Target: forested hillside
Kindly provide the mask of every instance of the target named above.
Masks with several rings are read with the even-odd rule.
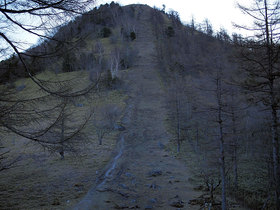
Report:
[[[211,197],[224,188],[226,194],[235,196],[245,202],[252,209],[271,208],[273,191],[274,184],[273,180],[272,147],[270,127],[270,112],[263,103],[258,103],[259,98],[255,94],[257,90],[248,90],[246,84],[252,82],[253,78],[247,77],[243,67],[242,53],[246,44],[242,38],[236,35],[232,39],[223,29],[214,35],[210,25],[206,22],[200,26],[200,31],[196,30],[196,25],[183,26],[176,13],[169,14],[169,22],[165,21],[161,11],[154,11],[153,23],[158,35],[157,40],[157,51],[158,61],[161,66],[161,77],[167,94],[166,105],[169,111],[166,126],[173,137],[170,142],[170,147],[174,154],[183,159],[192,167],[194,178],[200,184],[201,188],[209,191]]]
[[[199,25],[193,21],[188,25],[183,25],[176,11],[166,12],[160,9],[136,4],[123,7],[114,2],[101,6],[83,14],[52,32],[51,39],[43,39],[35,46],[20,54],[16,54],[1,62],[0,130],[1,134],[0,173],[0,209],[71,209],[171,209],[179,208],[198,209],[204,207],[211,209],[278,209],[279,177],[278,114],[279,100],[278,89],[279,45],[273,42],[273,31],[253,39],[247,39],[235,34],[231,36],[223,29],[215,33],[207,20]]]

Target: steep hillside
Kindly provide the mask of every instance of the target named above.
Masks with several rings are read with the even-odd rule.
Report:
[[[139,19],[136,26],[137,34],[137,38],[134,46],[139,52],[136,63],[127,71],[120,73],[120,79],[124,82],[129,99],[128,107],[123,122],[127,129],[121,136],[124,140],[124,147],[121,155],[113,172],[100,184],[89,193],[81,202],[76,205],[75,209],[123,209],[127,208],[154,209],[168,209],[176,206],[175,203],[178,202],[177,207],[181,207],[190,208],[188,201],[199,196],[199,192],[194,191],[188,179],[190,169],[186,165],[170,156],[165,147],[169,141],[169,137],[164,124],[167,114],[165,107],[165,93],[161,86],[161,81],[159,75],[159,66],[155,59],[156,55],[155,37],[152,26],[149,22],[152,10],[151,8],[139,5],[135,6]]]
[[[42,135],[47,142],[62,137],[59,146],[51,146],[18,136],[4,128],[1,134],[5,151],[10,150],[11,160],[19,157],[17,167],[1,172],[0,191],[0,208],[5,209],[149,209],[182,209],[221,208],[221,185],[227,188],[228,209],[245,209],[231,197],[237,197],[253,208],[260,208],[264,203],[269,193],[269,166],[267,156],[270,146],[267,142],[267,115],[257,111],[262,106],[252,105],[252,99],[236,84],[240,84],[244,76],[234,59],[238,52],[226,32],[222,30],[214,36],[212,32],[199,30],[194,26],[183,26],[176,12],[166,13],[160,10],[137,4],[122,7],[114,2],[99,7],[81,16],[60,28],[53,37],[61,42],[52,40],[44,41],[28,51],[29,54],[43,51],[47,54],[55,52],[46,59],[37,58],[31,59],[25,58],[28,66],[44,86],[58,90],[60,94],[78,91],[85,86],[97,82],[93,89],[78,97],[57,97],[43,91],[29,79],[16,55],[1,63],[2,74],[0,90],[10,90],[19,102],[11,116],[25,117],[32,111],[31,121],[21,122],[17,126],[27,133],[33,129],[39,129],[58,115],[56,123]],[[64,144],[64,134],[73,132],[86,118],[82,133],[68,145]],[[64,104],[62,111],[50,107],[60,103]],[[5,106],[11,105],[15,101],[7,101]],[[36,115],[42,109],[45,115]],[[256,123],[252,117],[262,119]],[[271,207],[271,203],[267,201],[266,206]],[[20,109],[24,112],[17,115]],[[41,100],[32,100],[37,97]],[[32,119],[33,115],[39,118]]]
[[[73,209],[132,209],[136,208],[145,209],[200,209],[200,204],[204,204],[203,193],[194,189],[196,185],[191,182],[192,178],[191,168],[183,161],[170,152],[169,145],[172,138],[172,134],[167,132],[168,110],[166,103],[167,94],[165,85],[162,81],[166,79],[162,74],[163,71],[162,66],[158,61],[156,32],[154,26],[151,21],[154,14],[154,9],[141,5],[130,6],[134,7],[136,12],[137,20],[135,27],[137,36],[133,46],[137,49],[138,55],[134,65],[127,70],[120,72],[119,77],[129,97],[128,105],[122,122],[127,129],[121,135],[119,140],[120,144],[119,153],[116,153],[115,159],[108,166],[107,170],[104,175],[99,181],[77,205]],[[165,30],[172,23],[165,15],[161,15],[166,19],[162,26]],[[235,209],[241,209],[236,205]],[[231,200],[229,205],[233,204]],[[161,33],[166,34],[163,30]]]

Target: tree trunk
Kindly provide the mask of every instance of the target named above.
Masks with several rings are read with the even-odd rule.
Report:
[[[226,210],[227,209],[226,204],[226,183],[225,164],[224,145],[224,136],[223,129],[222,110],[222,96],[221,77],[221,72],[218,72],[217,79],[217,93],[218,111],[218,115],[219,133],[220,151],[220,172],[222,183],[222,210]]]
[[[235,144],[234,147],[233,157],[234,167],[234,188],[236,192],[238,189],[238,172],[237,157],[237,148]]]
[[[272,131],[273,161],[273,171],[275,187],[275,191],[276,209],[280,210],[280,200],[279,195],[280,197],[279,168],[279,156],[278,127],[277,105],[276,98],[276,90],[274,83],[275,77],[273,71],[273,60],[272,62],[273,54],[273,42],[272,35],[270,32],[270,27],[268,11],[268,7],[267,0],[264,0],[265,14],[265,21],[266,43],[266,47],[268,59],[268,65],[269,69],[268,70],[269,81],[270,91],[270,97],[272,120]]]
[[[177,120],[176,118],[177,122],[177,151],[179,154],[180,150],[181,132],[180,117],[180,101],[176,92],[176,116]]]
[[[221,119],[219,113],[220,126],[219,124],[220,136],[220,170],[222,182],[222,210],[226,210],[226,183],[225,176],[226,178],[225,171],[225,165],[224,148],[224,144],[223,131],[223,127]]]
[[[278,132],[278,120],[276,108],[275,109],[273,105],[272,108],[272,118],[273,122],[272,127],[272,134],[273,158],[273,175],[275,186],[275,190],[276,208],[278,210],[280,210],[280,197],[279,199],[280,194],[280,190],[279,175],[279,151]]]
[[[233,108],[232,108],[231,112],[232,122],[232,132],[234,140],[233,141],[233,159],[234,175],[234,188],[236,192],[238,188],[238,168],[237,163],[238,165],[237,160],[237,148],[238,146],[236,128],[235,120],[236,122],[235,115]]]
[[[99,136],[98,138],[99,142],[99,145],[102,145],[102,137]]]
[[[199,138],[199,133],[198,126],[196,128],[196,143],[195,148],[197,154],[198,152]]]
[[[64,109],[62,115],[61,130],[61,135],[60,142],[61,140],[60,145],[59,154],[60,154],[62,161],[64,158],[64,144],[63,146],[64,142],[64,136],[65,124]]]

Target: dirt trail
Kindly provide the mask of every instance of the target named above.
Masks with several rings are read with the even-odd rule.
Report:
[[[114,168],[103,182],[89,192],[85,198],[74,209],[127,209],[131,208],[150,209],[178,209],[178,207],[173,207],[169,205],[177,202],[185,206],[179,209],[198,209],[198,207],[188,205],[188,201],[197,197],[202,194],[193,190],[193,186],[189,183],[188,178],[190,173],[188,167],[182,162],[172,157],[165,151],[164,146],[168,142],[169,136],[165,129],[164,122],[166,115],[164,92],[161,87],[161,82],[158,73],[158,68],[155,59],[156,54],[154,38],[151,26],[148,24],[150,15],[149,10],[144,9],[142,14],[139,15],[139,22],[137,38],[134,43],[139,51],[139,53],[136,65],[128,71],[121,74],[122,80],[125,81],[129,97],[129,105],[123,120],[126,129],[121,136],[124,141],[124,148],[121,153],[116,154],[117,159],[114,163]]]

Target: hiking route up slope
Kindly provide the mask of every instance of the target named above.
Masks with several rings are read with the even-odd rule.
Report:
[[[91,189],[88,193],[73,209],[132,209],[136,208],[145,209],[199,209],[199,207],[189,205],[188,201],[201,195],[201,193],[194,190],[188,179],[190,175],[190,170],[184,163],[170,155],[164,148],[170,137],[166,130],[164,123],[167,113],[165,106],[165,93],[161,86],[156,56],[155,39],[152,27],[149,20],[151,11],[144,6],[139,6],[141,12],[138,14],[139,20],[137,27],[137,37],[134,44],[138,52],[136,64],[128,70],[120,72],[120,77],[123,82],[129,97],[127,109],[122,122],[126,128],[120,136],[119,144],[119,149],[107,170],[102,181],[96,186]]]

